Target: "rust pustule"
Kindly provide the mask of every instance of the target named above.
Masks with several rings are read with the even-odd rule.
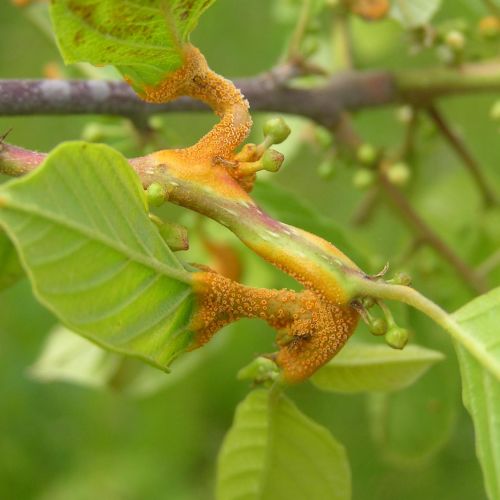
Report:
[[[247,287],[213,272],[201,272],[195,275],[194,288],[198,298],[198,309],[191,323],[191,328],[196,334],[194,348],[199,347],[209,341],[216,332],[226,325],[242,318],[261,318],[278,332],[276,341],[280,350],[275,359],[283,371],[283,377],[286,382],[293,383],[305,380],[337,353],[347,341],[355,329],[359,318],[357,312],[348,305],[338,305],[330,302],[319,293],[309,290],[298,292],[286,289],[276,290]]]

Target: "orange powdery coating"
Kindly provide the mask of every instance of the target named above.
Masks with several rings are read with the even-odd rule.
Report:
[[[352,270],[352,273],[361,273],[358,267],[346,256],[334,246],[321,238],[294,227],[288,226],[290,231],[297,233],[300,237],[311,242],[319,249],[315,256],[305,254],[300,250],[294,251],[292,247],[285,248],[274,241],[253,240],[246,243],[251,249],[278,268],[291,276],[306,288],[320,293],[328,300],[336,304],[348,304],[353,298],[350,290],[332,273],[335,265],[339,274],[343,272],[342,268],[329,260],[338,259],[345,268]]]
[[[202,189],[208,189],[222,198],[253,204],[253,201],[248,194],[240,185],[236,179],[229,175],[227,168],[218,163],[214,164],[212,158],[202,158],[200,154],[193,152],[192,148],[183,149],[163,150],[150,155],[156,168],[164,165],[171,175],[180,181],[184,181],[197,184]]]
[[[195,275],[194,289],[198,296],[198,310],[191,323],[191,328],[196,334],[195,348],[207,343],[217,331],[226,325],[244,317],[262,319],[278,331],[277,342],[280,350],[275,359],[283,371],[283,380],[289,383],[295,383],[306,379],[338,352],[354,331],[358,320],[358,313],[348,305],[336,305],[324,299],[322,295],[309,290],[298,293],[290,290],[272,290],[247,287],[212,272],[201,272]]]
[[[154,86],[146,87],[141,97],[147,101],[159,103],[166,102],[181,96],[190,96],[208,104],[221,119],[217,125],[197,143],[186,150],[190,157],[209,159],[213,161],[215,157],[228,158],[232,157],[235,150],[245,139],[248,135],[253,124],[248,110],[249,104],[233,83],[210,70],[204,57],[199,50],[190,44],[186,44],[183,48],[183,56],[184,62],[181,68],[169,74],[165,80]]]
[[[368,20],[376,20],[384,18],[388,13],[390,8],[390,4],[388,0],[351,0],[351,4],[350,8],[352,12],[359,15],[364,18]]]

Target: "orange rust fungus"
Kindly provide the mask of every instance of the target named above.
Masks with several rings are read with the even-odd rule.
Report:
[[[191,161],[207,160],[211,163],[216,157],[231,158],[236,148],[244,141],[251,129],[252,122],[249,112],[249,104],[233,83],[210,70],[204,57],[198,49],[187,43],[183,48],[184,63],[181,68],[169,74],[167,78],[158,85],[146,87],[141,97],[147,101],[159,103],[166,102],[181,96],[190,96],[208,104],[222,120],[193,146],[176,152],[186,160]]]
[[[319,263],[310,259],[305,264],[304,259],[291,253],[283,252],[281,247],[272,242],[259,241],[261,242],[247,242],[248,246],[259,255],[279,269],[292,277],[307,289],[313,290],[325,296],[326,299],[336,304],[347,304],[353,298],[346,291],[341,283],[333,281],[331,275],[325,276],[328,271],[328,267],[324,267]],[[324,249],[328,252],[332,252],[335,257],[343,256],[342,260],[346,263],[346,266],[356,270],[360,269],[335,247],[321,238],[317,237],[307,232],[294,228],[294,231],[298,232],[304,237],[314,242],[316,237],[323,245],[319,247]],[[331,249],[327,246],[331,245]]]
[[[299,292],[288,290],[273,290],[247,287],[213,272],[201,272],[196,274],[194,288],[198,298],[198,309],[191,323],[191,328],[197,334],[193,348],[199,347],[209,341],[214,334],[224,326],[241,318],[261,318],[279,332],[276,339],[279,349],[276,361],[283,371],[283,377],[286,382],[293,383],[303,381],[334,356],[342,347],[354,331],[358,321],[358,314],[351,306],[333,304],[321,294],[310,290]]]
[[[350,5],[350,10],[354,13],[368,20],[376,20],[384,18],[388,13],[390,8],[390,4],[388,0],[351,0]]]

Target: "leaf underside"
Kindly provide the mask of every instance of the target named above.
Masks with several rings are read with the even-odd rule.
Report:
[[[314,374],[311,381],[314,385],[323,390],[345,393],[368,392],[385,392],[403,389],[413,383],[425,373],[433,364],[444,359],[443,355],[436,351],[413,345],[407,346],[402,352],[383,345],[376,345],[351,341],[326,365]]]
[[[233,425],[226,437],[219,456],[216,496],[217,500],[234,500],[238,499],[259,500],[285,499],[290,500],[348,500],[351,494],[351,482],[349,466],[343,446],[336,441],[327,430],[303,415],[292,402],[283,396],[274,396],[267,391],[258,389],[252,392],[238,407]]]
[[[123,156],[108,146],[76,142],[62,144],[53,151],[39,169],[24,178],[11,181],[0,188],[0,221],[14,242],[39,300],[55,313],[66,326],[108,349],[142,358],[156,366],[165,369],[171,360],[189,345],[191,337],[188,327],[194,304],[188,273],[166,245],[148,217],[144,192],[137,176]]]
[[[136,90],[140,91],[145,86],[153,86],[163,81],[169,73],[181,67],[183,63],[182,47],[187,42],[201,15],[216,0],[114,0],[52,0],[51,13],[53,24],[60,50],[66,63],[87,62],[97,65],[114,65],[129,80]]]
[[[474,424],[477,454],[482,468],[487,492],[490,499],[495,500],[500,499],[500,384],[498,379],[475,358],[461,346],[456,346],[462,377],[464,403],[470,414]],[[500,365],[500,287],[491,292],[474,300],[455,313],[455,318],[464,329],[470,333]]]

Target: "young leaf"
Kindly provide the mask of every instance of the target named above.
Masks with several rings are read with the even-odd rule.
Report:
[[[445,358],[441,353],[420,346],[410,345],[400,352],[387,346],[350,342],[326,365],[316,372],[311,380],[314,385],[323,390],[329,391],[351,393],[366,391],[377,391],[384,392],[402,389],[412,384],[419,378],[435,363]]]
[[[125,2],[121,0],[52,0],[51,13],[55,31],[60,49],[66,63],[89,62],[95,65],[113,64],[139,91],[145,86],[153,86],[164,80],[167,74],[180,68],[183,63],[182,46],[187,42],[201,15],[215,0],[129,0]]]
[[[476,438],[476,449],[483,472],[487,492],[490,499],[500,499],[500,382],[461,346],[457,346],[457,352],[460,364],[462,378],[464,403],[473,420]],[[500,320],[500,287],[493,291],[472,301],[455,313],[455,319],[469,332],[480,339],[490,351],[498,353],[495,357],[500,358],[500,336],[498,327]]]
[[[302,414],[292,402],[282,395],[278,396],[267,390],[258,389],[252,392],[237,408],[234,422],[224,441],[218,460],[216,494],[217,500],[234,500],[244,498],[248,500],[262,500],[284,498],[288,500],[348,500],[351,496],[351,482],[349,465],[343,446],[336,441],[327,430]]]
[[[111,350],[140,357],[161,368],[166,368],[171,360],[189,345],[192,335],[188,330],[193,304],[190,276],[166,245],[148,217],[144,192],[137,176],[123,156],[107,146],[76,142],[59,145],[48,157],[40,169],[25,177],[0,186],[0,221],[17,247],[38,298],[70,328]]]
[[[402,24],[406,28],[415,28],[424,25],[430,21],[441,5],[441,0],[394,0],[391,12],[391,16]]]
[[[17,253],[10,240],[4,232],[0,230],[0,291],[9,287],[18,281],[24,274],[22,267],[19,261]]]

